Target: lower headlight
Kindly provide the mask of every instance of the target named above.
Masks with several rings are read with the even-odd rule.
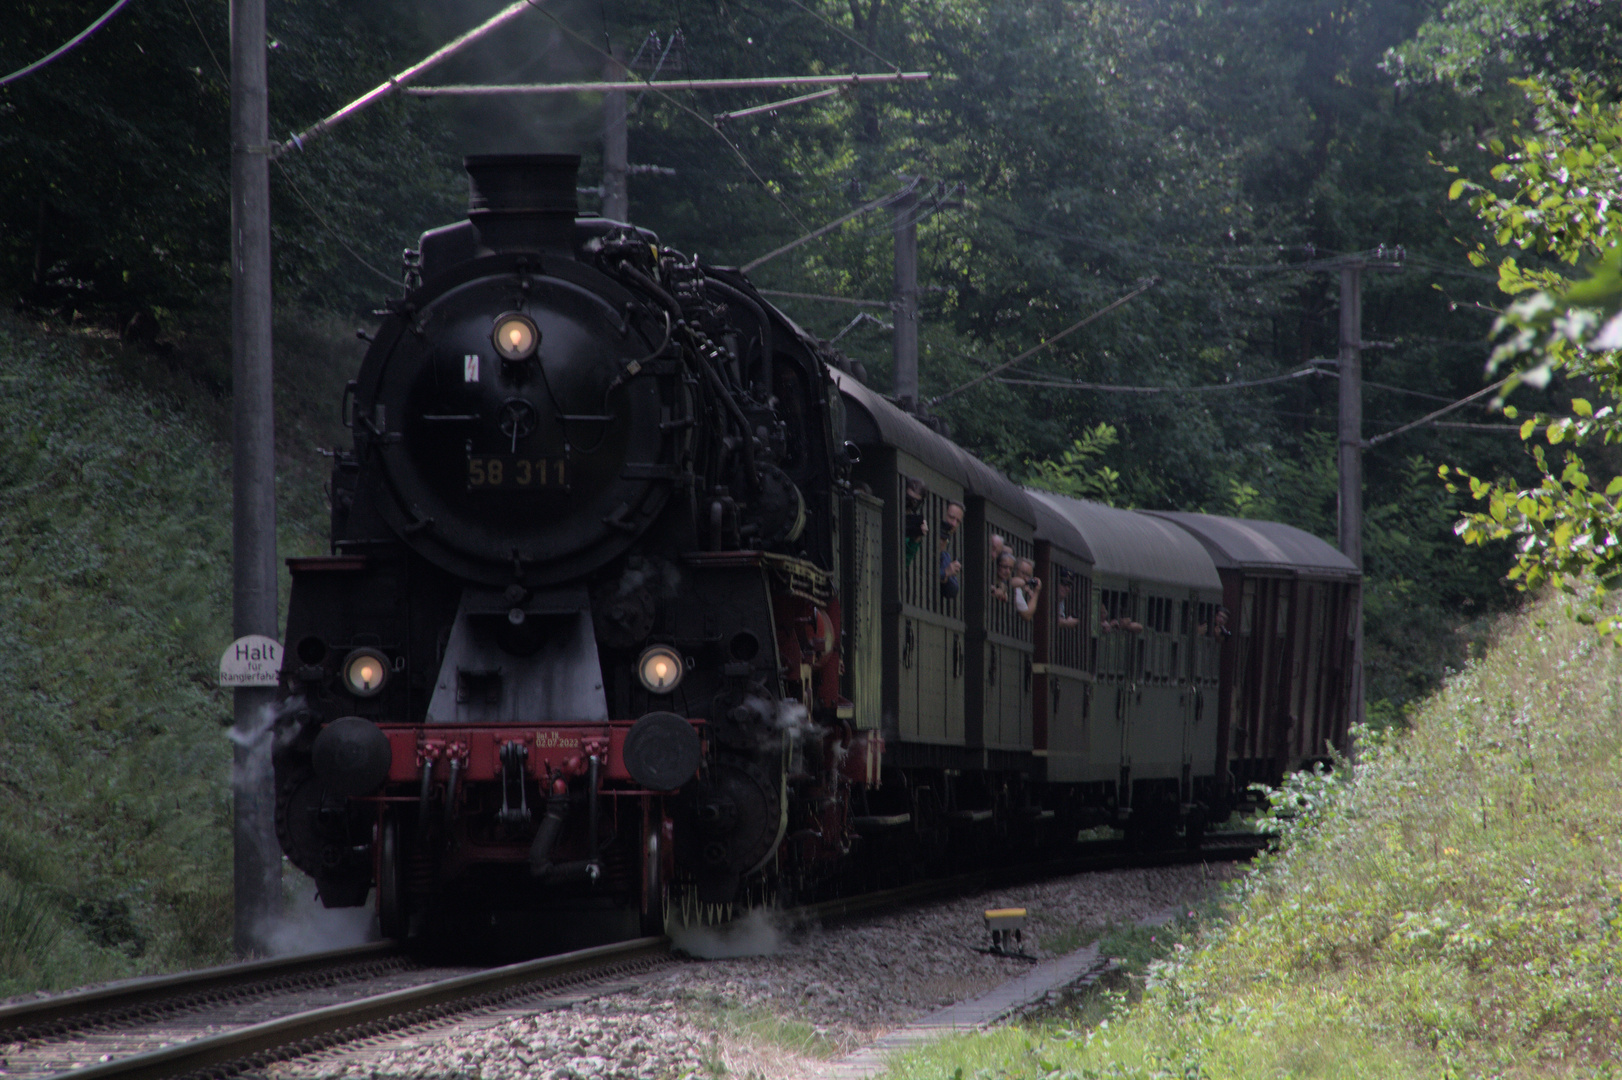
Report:
[[[648,692],[658,694],[669,694],[680,684],[685,671],[685,664],[680,654],[670,646],[654,645],[645,650],[638,661],[638,677]]]
[[[345,688],[356,697],[371,697],[377,695],[387,682],[390,668],[389,662],[380,651],[370,648],[360,648],[351,652],[344,662],[342,672]]]

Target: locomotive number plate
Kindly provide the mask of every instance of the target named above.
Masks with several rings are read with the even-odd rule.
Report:
[[[503,455],[469,455],[466,478],[469,490],[568,490],[568,474],[565,458],[532,458]]]

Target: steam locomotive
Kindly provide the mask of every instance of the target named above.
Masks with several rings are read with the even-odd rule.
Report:
[[[795,325],[737,273],[672,251],[645,229],[578,213],[573,155],[469,157],[469,218],[424,234],[342,405],[354,444],[333,459],[330,555],[293,559],[275,757],[277,836],[329,907],[374,903],[386,935],[465,924],[554,946],[662,930],[672,909],[694,917],[1017,852],[1059,851],[1092,825],[1120,826],[1138,844],[1197,843],[1205,821],[1225,817],[1251,780],[1271,780],[1345,743],[1354,686],[1358,572],[1323,542],[1282,525],[1193,515],[1132,513],[1022,489],[862,383],[857,366]]]

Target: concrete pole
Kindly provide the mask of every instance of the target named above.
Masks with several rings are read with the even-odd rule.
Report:
[[[1338,536],[1340,549],[1358,568],[1362,567],[1362,500],[1361,303],[1361,264],[1355,262],[1340,269],[1341,284],[1338,361],[1339,373],[1339,515]]]
[[[617,221],[629,221],[628,173],[627,94],[622,91],[610,91],[604,94],[604,165],[602,211],[603,217]],[[624,81],[624,69],[618,58],[618,51],[611,48],[611,58],[605,64],[604,81]]]
[[[232,297],[233,489],[233,623],[235,637],[260,633],[279,640],[276,558],[272,370],[272,329],[265,0],[230,0],[231,66]],[[239,956],[263,953],[270,922],[280,912],[281,856],[275,835],[270,725],[277,691],[273,688],[235,689],[233,743],[235,949]]]
[[[1363,263],[1355,261],[1341,266],[1338,363],[1339,369],[1339,426],[1338,443],[1339,495],[1338,536],[1340,549],[1360,571],[1363,567],[1362,538],[1362,493],[1361,306],[1361,279]],[[1363,651],[1363,612],[1359,604],[1353,630],[1353,648],[1351,720],[1360,724],[1364,718]]]
[[[894,214],[894,321],[893,344],[895,395],[902,408],[910,412],[917,412],[919,397],[918,350],[917,220],[916,215],[917,195],[909,189],[891,203]]]

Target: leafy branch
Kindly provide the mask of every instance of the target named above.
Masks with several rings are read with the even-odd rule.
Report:
[[[1490,369],[1513,368],[1505,393],[1519,381],[1541,389],[1556,370],[1590,382],[1603,397],[1622,401],[1622,205],[1622,108],[1582,82],[1565,98],[1539,79],[1519,81],[1537,110],[1536,133],[1487,147],[1505,159],[1491,170],[1496,189],[1460,177],[1450,188],[1450,198],[1465,196],[1499,245],[1546,258],[1551,265],[1531,268],[1512,255],[1498,264],[1500,290],[1516,298],[1495,323],[1499,341],[1489,361]],[[1530,448],[1541,479],[1527,488],[1486,481],[1462,469],[1441,467],[1451,493],[1462,483],[1485,510],[1467,513],[1455,529],[1468,545],[1513,538],[1518,544],[1517,562],[1507,576],[1524,590],[1547,584],[1580,601],[1574,614],[1622,644],[1622,617],[1603,610],[1602,598],[1622,581],[1622,475],[1599,487],[1579,451],[1585,445],[1622,443],[1622,416],[1615,406],[1575,397],[1567,415],[1540,414],[1523,421],[1520,438],[1568,446],[1557,467],[1542,444]],[[1590,265],[1589,277],[1571,281],[1557,266]],[[1478,267],[1489,263],[1484,243],[1469,256]]]
[[[1091,428],[1084,429],[1082,435],[1056,459],[1037,461],[1027,459],[1025,463],[1028,473],[1026,481],[1032,486],[1059,494],[1114,505],[1120,495],[1121,473],[1097,460],[1120,441],[1117,429],[1104,421]]]

